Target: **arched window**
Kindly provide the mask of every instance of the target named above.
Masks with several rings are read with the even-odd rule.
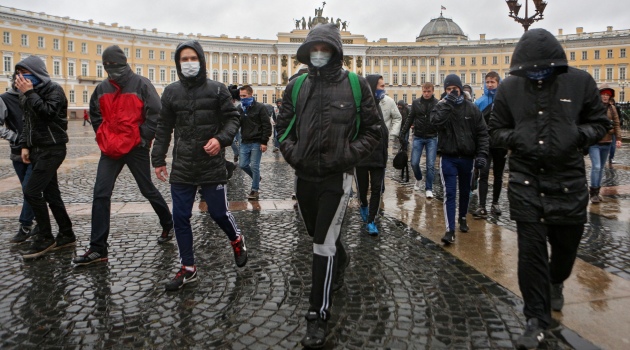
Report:
[[[277,75],[276,71],[272,71],[271,76],[271,84],[277,84]]]
[[[266,71],[262,71],[261,76],[261,83],[263,84],[267,84],[267,73]]]
[[[228,70],[227,72],[227,70],[223,70],[222,82],[226,84],[229,82]]]
[[[232,84],[239,84],[238,79],[238,72],[235,70],[233,70],[232,75]]]
[[[247,71],[243,71],[242,74],[242,83],[243,85],[248,84],[248,75]]]
[[[212,71],[212,80],[218,81],[218,69],[217,71],[216,69]]]
[[[257,71],[252,71],[252,75],[251,80],[252,80],[252,84],[258,84],[258,78]]]

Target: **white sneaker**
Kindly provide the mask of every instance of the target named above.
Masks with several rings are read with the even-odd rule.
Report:
[[[426,198],[433,198],[433,194],[431,190],[426,190],[425,194]]]
[[[414,190],[420,190],[420,186],[421,180],[416,180],[414,186]]]

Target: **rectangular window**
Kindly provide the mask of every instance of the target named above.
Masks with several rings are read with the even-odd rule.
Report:
[[[271,64],[273,65],[277,65],[277,57],[275,56],[271,56]]]
[[[370,58],[366,58],[365,62],[365,66],[367,67],[370,66],[371,60]]]
[[[44,37],[40,36],[38,38],[38,48],[45,48],[45,41]]]
[[[61,74],[61,66],[59,61],[54,61],[53,64],[53,75],[58,76],[62,75]]]
[[[148,73],[148,78],[150,81],[154,81],[155,79],[155,69],[151,68],[149,68]]]
[[[402,100],[406,102],[404,103],[407,103],[407,99],[408,95],[407,94],[403,94],[402,96]]]
[[[471,60],[471,65],[474,65],[472,66],[476,65],[476,57],[472,57]]]
[[[171,52],[171,56],[170,54],[171,58],[171,61],[174,61],[175,56],[175,52]]]
[[[398,94],[394,94],[393,96],[393,100],[396,101],[398,101]]]
[[[12,57],[8,56],[4,56],[3,62],[4,64],[4,72],[13,72],[14,68],[12,62]]]
[[[398,85],[398,73],[393,73],[393,85]]]
[[[435,58],[430,58],[430,66],[435,66]]]
[[[96,52],[98,55],[102,55],[102,46],[101,44],[97,44],[96,48]]]
[[[267,56],[265,55],[264,54],[261,58],[261,63],[262,65],[266,65],[267,63]]]
[[[608,81],[612,81],[613,79],[613,68],[606,68],[606,80]]]
[[[570,59],[571,61],[575,61],[575,52],[570,52]]]
[[[445,58],[440,58],[440,64],[441,66],[445,66]]]
[[[383,58],[383,66],[388,66],[389,64],[389,59],[387,58]]]
[[[74,42],[72,41],[68,41],[67,44],[68,44],[67,47],[67,51],[70,52],[74,52]]]
[[[248,64],[248,57],[247,55],[243,55],[242,58],[242,64]]]
[[[3,43],[6,44],[11,44],[11,33],[6,31],[4,32],[3,33]]]
[[[504,61],[506,65],[509,65],[510,63],[510,56],[505,56],[505,61]]]
[[[82,43],[81,46],[81,52],[85,54],[89,53],[88,52],[88,48],[87,43]]]
[[[263,94],[263,103],[267,103],[267,94]]]
[[[450,66],[455,66],[455,59],[454,57],[450,59]]]
[[[123,51],[125,55],[125,57],[129,58],[130,57],[129,48],[123,48]]]
[[[582,60],[587,60],[588,58],[588,52],[586,51],[582,51]]]
[[[619,70],[619,80],[625,80],[626,78],[626,67],[620,67]]]
[[[74,77],[75,75],[75,70],[74,72],[75,66],[74,62],[69,62],[68,65],[68,76],[70,77]]]
[[[22,34],[21,37],[21,46],[26,47],[28,47],[28,35],[24,34]]]
[[[613,57],[613,51],[612,49],[608,49],[607,52],[607,57],[608,59],[612,59]]]
[[[461,66],[465,66],[466,64],[466,59],[467,58],[463,57],[461,59]]]
[[[86,104],[88,103],[88,91],[84,90],[82,93],[83,97],[83,103]]]
[[[417,59],[413,58],[411,61],[411,65],[413,66],[417,66]]]
[[[598,82],[600,79],[600,69],[598,68],[594,68],[593,73],[593,77],[596,82]]]
[[[460,77],[462,84],[466,84],[467,83],[466,78],[466,73],[462,73],[461,72]]]
[[[70,90],[69,93],[69,103],[75,103],[75,92],[74,90]]]
[[[253,65],[257,65],[258,56],[254,55],[253,57],[252,55],[252,63]]]
[[[160,60],[165,60],[165,51],[160,51]]]
[[[238,64],[238,57],[237,55],[233,55],[232,58],[232,64]]]
[[[81,75],[84,76],[88,76],[88,67],[87,63],[82,63],[81,66]]]
[[[415,93],[413,94],[412,95],[412,101],[415,100],[416,100],[417,96]]]
[[[430,76],[430,82],[434,84],[435,84],[435,73],[431,73]]]
[[[374,60],[374,66],[379,66],[379,60],[380,59],[376,58]]]
[[[142,68],[140,67],[136,67],[136,74],[138,75],[142,75]]]
[[[498,63],[498,58],[497,56],[493,56],[492,60],[492,64],[495,65],[499,64]]]
[[[426,83],[426,73],[424,72],[422,72],[420,76],[420,83],[422,84]]]
[[[164,69],[160,69],[160,80],[161,82],[165,82],[166,80],[166,70]]]
[[[393,66],[398,66],[398,60],[399,59],[395,58],[393,60]]]
[[[626,58],[626,50],[625,48],[621,48],[620,51],[620,58]]]
[[[484,65],[487,65],[487,57],[482,57],[482,63],[480,64]]]
[[[426,58],[421,58],[420,64],[421,66],[425,66],[426,64]]]
[[[96,67],[97,77],[99,78],[103,78],[103,66],[99,64],[98,63]]]
[[[153,60],[154,58],[154,50],[149,50],[149,59]]]
[[[141,53],[141,49],[136,49],[136,55],[135,53],[136,58],[140,58],[142,57]]]
[[[471,73],[471,84],[473,84],[473,85],[477,83],[476,76],[477,78],[477,74],[475,73]]]
[[[600,50],[595,50],[594,53],[594,59],[600,59]]]
[[[177,80],[177,77],[176,70],[172,69],[170,72],[170,81],[173,82]]]
[[[445,76],[445,74],[444,73],[440,73],[440,76],[439,74],[440,79],[439,84],[443,84]]]
[[[406,60],[408,59],[404,58],[402,60],[402,64],[403,66],[407,66],[408,61]]]

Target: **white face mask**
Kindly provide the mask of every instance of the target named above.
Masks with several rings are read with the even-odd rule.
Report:
[[[193,77],[197,75],[200,69],[200,62],[196,61],[198,62],[182,62],[180,63],[181,69],[182,74],[186,77]]]
[[[313,66],[318,67],[322,67],[328,63],[332,55],[332,53],[330,52],[318,51],[314,51],[310,53],[310,59]]]

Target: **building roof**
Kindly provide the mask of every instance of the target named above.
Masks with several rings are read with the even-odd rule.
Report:
[[[417,42],[424,41],[444,41],[463,40],[467,40],[467,37],[459,26],[452,19],[443,17],[442,14],[437,18],[432,19],[429,23],[424,26],[416,40]]]

